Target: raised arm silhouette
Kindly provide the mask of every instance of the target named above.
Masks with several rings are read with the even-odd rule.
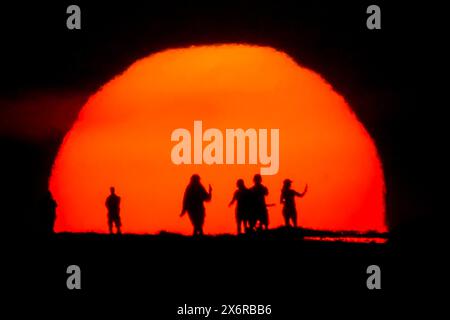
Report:
[[[282,211],[285,222],[285,227],[291,227],[291,220],[294,227],[297,228],[297,213],[295,201],[295,197],[302,197],[306,194],[308,187],[307,183],[303,192],[304,193],[300,193],[292,189],[291,190],[292,180],[288,179],[284,179],[283,186],[281,192],[280,203],[284,205]]]

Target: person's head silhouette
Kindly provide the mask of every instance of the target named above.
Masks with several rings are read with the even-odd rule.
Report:
[[[244,180],[242,179],[238,179],[236,183],[237,188],[242,190],[243,189],[245,188]]]
[[[112,195],[115,194],[115,187],[110,187],[110,192]]]
[[[292,184],[292,180],[288,179],[285,179],[283,182],[283,187],[286,188],[290,188]]]
[[[262,178],[260,174],[255,174],[253,178],[253,180],[255,184],[256,185],[260,185],[262,182]]]
[[[191,184],[200,184],[200,176],[198,174],[194,174],[192,175],[190,180]]]

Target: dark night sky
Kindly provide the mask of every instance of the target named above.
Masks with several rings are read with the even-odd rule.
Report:
[[[33,201],[45,190],[51,164],[60,142],[84,101],[104,83],[139,58],[166,48],[211,43],[238,42],[272,46],[286,52],[300,63],[318,72],[345,97],[374,139],[382,159],[387,185],[387,222],[391,227],[413,222],[432,223],[431,214],[436,210],[431,187],[438,169],[433,159],[438,148],[435,123],[440,106],[428,94],[430,89],[437,90],[433,78],[434,64],[438,58],[432,48],[440,39],[437,32],[437,8],[425,8],[399,3],[395,5],[377,1],[382,11],[382,30],[370,31],[365,26],[367,6],[373,1],[346,1],[342,3],[316,1],[306,4],[278,1],[231,2],[207,1],[160,1],[145,5],[127,0],[122,3],[75,1],[82,9],[82,31],[70,31],[66,29],[66,7],[73,3],[63,1],[57,4],[47,4],[40,1],[33,4],[2,5],[0,27],[2,50],[2,84],[0,88],[0,144],[2,155],[2,181],[6,191],[2,192],[4,209],[17,225],[26,223],[31,211]]]

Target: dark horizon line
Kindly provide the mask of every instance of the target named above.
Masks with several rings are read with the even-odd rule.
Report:
[[[284,225],[273,229],[259,231],[255,232],[256,235],[267,234],[279,232],[288,232],[306,236],[327,236],[336,237],[341,236],[364,237],[377,238],[375,237],[384,238],[388,238],[390,234],[390,231],[380,232],[372,230],[366,231],[357,231],[347,230],[341,231],[325,230],[302,228],[301,227],[295,228],[286,228]],[[192,235],[162,230],[157,233],[145,233],[123,232],[119,237],[124,235],[127,236],[164,236],[166,235],[171,236],[192,237]],[[64,231],[60,232],[55,232],[55,234],[60,235],[109,235],[108,231],[102,232],[89,231],[83,232],[77,232]],[[207,237],[234,236],[232,237],[241,236],[248,236],[249,234],[223,233],[205,233],[206,238]]]

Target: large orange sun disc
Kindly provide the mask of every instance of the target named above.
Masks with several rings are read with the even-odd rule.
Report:
[[[297,200],[298,218],[301,227],[330,230],[385,231],[384,214],[384,184],[382,168],[374,143],[345,100],[318,74],[299,65],[285,54],[268,47],[231,44],[214,46],[204,46],[167,50],[139,60],[122,73],[103,86],[83,107],[76,122],[65,138],[55,161],[50,181],[50,188],[59,205],[55,231],[86,232],[108,232],[105,202],[110,186],[114,186],[122,199],[121,212],[124,232],[141,233],[156,233],[162,230],[190,234],[192,229],[188,219],[179,217],[184,190],[193,172],[200,175],[205,186],[212,184],[214,198],[206,206],[205,232],[213,234],[235,232],[234,208],[228,207],[238,178],[243,178],[249,187],[252,183],[252,176],[265,167],[259,149],[254,149],[257,160],[250,161],[251,151],[248,143],[244,161],[226,161],[226,129],[254,130],[258,133],[263,129],[269,133],[266,156],[270,156],[270,133],[273,128],[278,130],[278,169],[263,176],[263,182],[269,189],[268,203],[277,204],[269,209],[270,227],[280,226],[283,222],[279,200],[283,179],[293,179],[293,188],[301,192],[308,183],[308,192],[305,197]],[[194,138],[195,125],[200,122],[203,136],[207,130],[223,137],[223,155],[211,154],[224,161],[195,163],[194,158],[194,142],[192,141],[191,163],[174,163],[172,150],[178,142],[172,139],[173,130],[184,129]],[[204,157],[209,141],[203,139],[200,146]]]

